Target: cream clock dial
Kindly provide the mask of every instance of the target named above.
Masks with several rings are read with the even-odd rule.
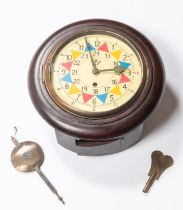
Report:
[[[85,34],[73,39],[63,47],[59,49],[52,64],[51,78],[51,82],[48,89],[53,99],[59,104],[63,105],[63,103],[70,108],[80,112],[91,113],[101,113],[108,112],[117,108],[123,106],[131,100],[137,92],[143,81],[143,68],[141,59],[138,53],[134,48],[132,44],[127,41],[123,38],[116,38],[116,36],[97,33]]]

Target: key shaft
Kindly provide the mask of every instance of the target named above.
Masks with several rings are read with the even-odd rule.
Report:
[[[143,190],[144,193],[148,193],[154,182],[156,178],[156,174],[154,173],[149,177],[148,181],[147,181],[145,186]]]

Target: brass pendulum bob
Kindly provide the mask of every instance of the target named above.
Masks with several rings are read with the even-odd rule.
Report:
[[[14,136],[11,136],[11,139],[15,145],[15,147],[12,152],[11,155],[11,161],[13,165],[18,171],[25,172],[31,172],[36,171],[47,185],[50,189],[58,198],[64,205],[65,203],[61,195],[60,197],[57,191],[41,170],[40,168],[44,161],[44,154],[42,149],[37,143],[30,141],[26,141],[19,143],[15,137],[17,132],[17,128],[15,126],[15,132]]]

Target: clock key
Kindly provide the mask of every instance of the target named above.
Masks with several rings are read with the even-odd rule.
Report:
[[[173,158],[171,156],[165,155],[160,151],[154,151],[153,153],[152,151],[151,157],[152,163],[151,161],[151,166],[150,170],[148,174],[149,178],[143,190],[144,193],[148,193],[155,180],[159,180],[160,177],[163,172],[168,168],[173,165]]]

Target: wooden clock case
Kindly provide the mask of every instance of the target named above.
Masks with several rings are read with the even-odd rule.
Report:
[[[150,115],[157,105],[162,95],[164,87],[164,68],[159,54],[149,40],[136,30],[124,24],[115,21],[99,19],[91,19],[77,22],[69,25],[59,30],[48,38],[40,47],[34,56],[30,66],[28,81],[29,90],[32,101],[35,107],[40,114],[55,130],[58,142],[62,146],[80,155],[104,155],[119,152],[130,147],[140,140],[144,121]],[[46,71],[45,64],[49,54],[58,43],[63,43],[70,38],[78,34],[91,30],[110,31],[124,37],[130,41],[138,51],[143,61],[144,67],[147,73],[145,82],[134,102],[128,108],[117,111],[119,112],[108,116],[96,118],[76,115],[59,107],[52,99],[48,93],[45,85],[44,72]]]

